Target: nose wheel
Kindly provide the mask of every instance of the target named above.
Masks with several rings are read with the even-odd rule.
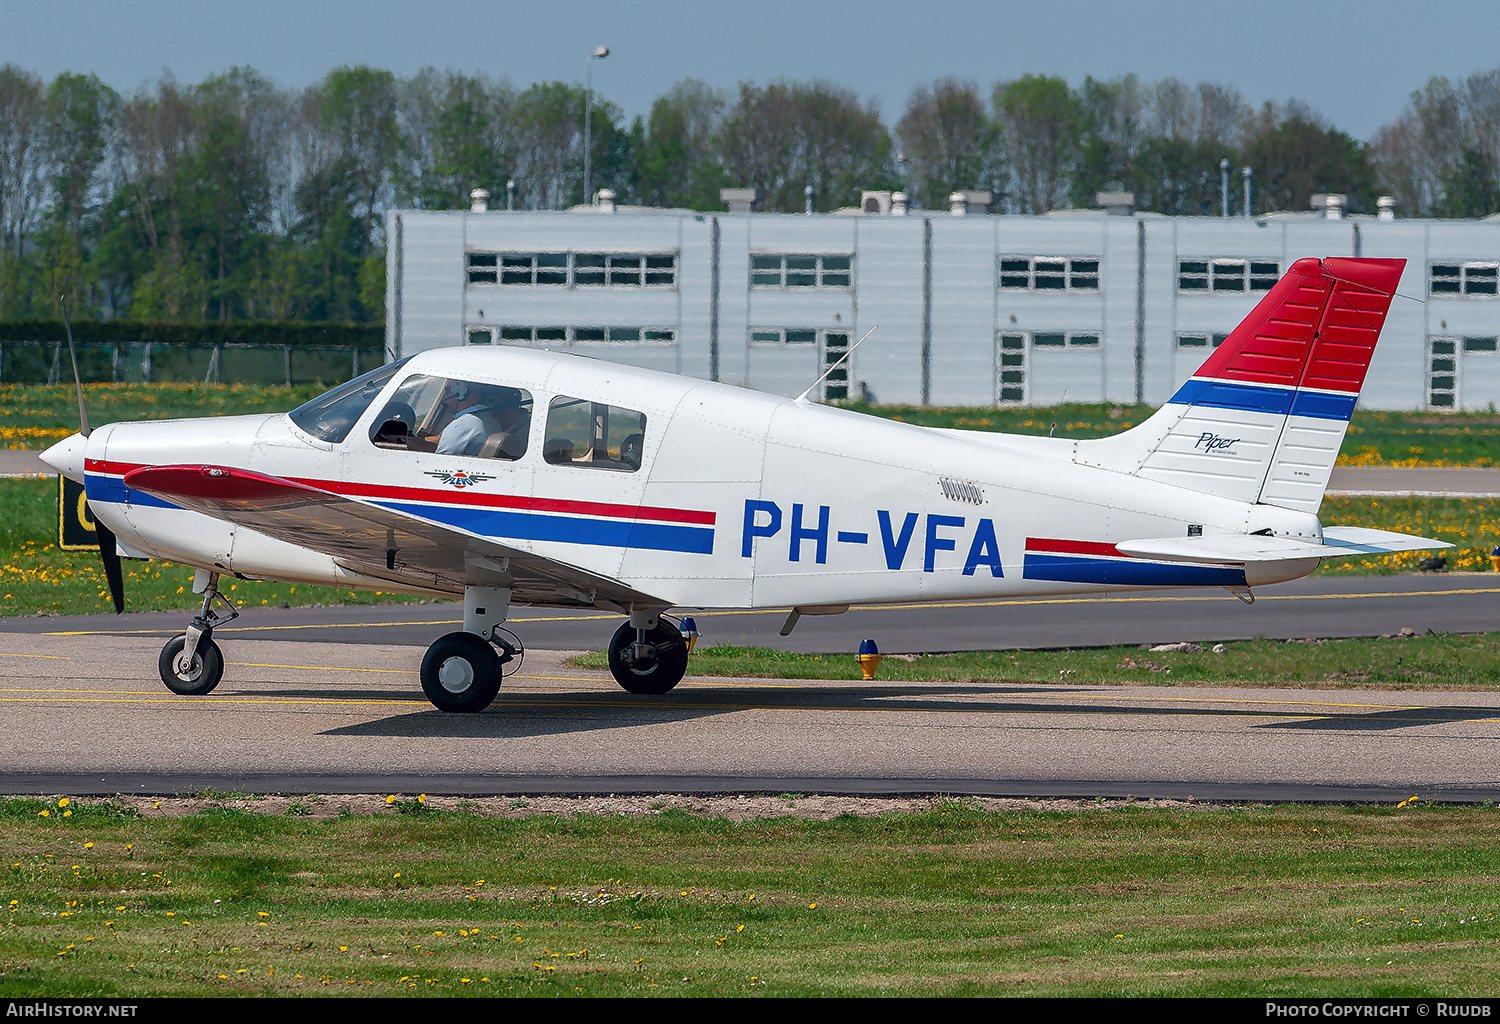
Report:
[[[222,679],[224,665],[221,651],[206,633],[199,638],[194,651],[190,654],[186,653],[187,635],[174,637],[163,647],[158,660],[159,674],[165,685],[174,693],[192,696],[203,695],[212,691]]]
[[[239,616],[238,609],[217,590],[218,573],[210,573],[205,587],[203,602],[199,614],[192,619],[184,634],[170,639],[159,654],[158,663],[160,677],[169,690],[180,695],[197,696],[211,692],[221,681],[224,669],[222,653],[212,639],[212,629]]]
[[[657,695],[668,693],[685,675],[688,659],[688,649],[680,631],[663,618],[659,618],[654,628],[648,629],[633,627],[627,620],[614,634],[608,649],[608,662],[615,680],[629,693]]]

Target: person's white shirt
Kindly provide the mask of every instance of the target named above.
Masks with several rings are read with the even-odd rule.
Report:
[[[483,415],[489,411],[489,406],[476,406],[461,412],[440,434],[436,449],[438,454],[477,455],[487,436],[492,432]]]

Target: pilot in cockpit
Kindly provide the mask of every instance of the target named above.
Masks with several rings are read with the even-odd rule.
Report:
[[[438,436],[435,451],[440,454],[477,455],[507,459],[517,459],[525,452],[530,423],[530,414],[524,403],[522,393],[517,388],[452,381],[448,386],[452,393],[444,398],[453,403],[453,418]]]

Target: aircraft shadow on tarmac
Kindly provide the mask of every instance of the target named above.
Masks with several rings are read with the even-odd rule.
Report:
[[[530,693],[520,690],[505,692],[484,714],[460,716],[429,710],[395,715],[325,731],[328,736],[521,738],[670,723],[743,711],[873,711],[989,714],[1153,717],[1157,716],[1256,719],[1283,716],[1260,707],[1189,706],[1067,700],[1068,695],[1085,696],[1088,692],[1008,686],[926,685],[918,687],[717,687],[712,690],[684,689],[657,698],[587,691]],[[1289,710],[1284,715],[1296,721],[1254,722],[1255,727],[1348,730],[1384,730],[1452,722],[1479,721],[1500,717],[1500,707],[1436,707],[1432,708],[1393,708],[1374,712],[1327,715]],[[347,691],[302,691],[299,696],[350,697]],[[392,693],[371,691],[370,696],[390,698]]]
[[[1435,706],[1426,707],[1395,708],[1368,713],[1344,714],[1286,722],[1266,723],[1257,727],[1268,729],[1291,729],[1321,731],[1384,731],[1421,726],[1459,722],[1475,722],[1500,720],[1500,707],[1481,707]]]

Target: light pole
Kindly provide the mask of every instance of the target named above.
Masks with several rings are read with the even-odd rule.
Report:
[[[592,64],[597,59],[603,59],[609,56],[610,50],[606,47],[600,46],[588,57],[587,66],[585,161],[584,197],[586,206],[593,203],[591,184],[591,126],[592,104]]]
[[[1244,184],[1244,216],[1249,219],[1252,215],[1251,186],[1253,172],[1251,167],[1246,166],[1242,169],[1242,173]]]
[[[1221,203],[1222,217],[1229,218],[1229,179],[1230,161],[1226,157],[1220,161],[1221,179]]]

